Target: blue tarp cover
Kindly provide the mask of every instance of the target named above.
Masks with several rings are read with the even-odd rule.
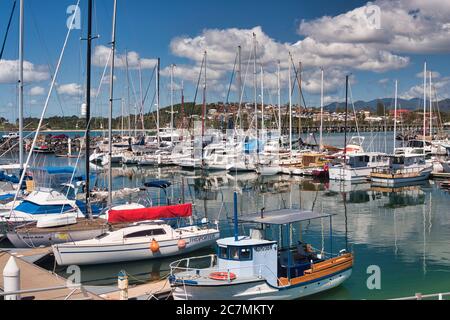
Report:
[[[30,170],[35,171],[44,171],[48,173],[49,174],[73,174],[73,173],[76,169],[73,167],[43,167],[41,168],[33,168]]]
[[[63,212],[63,213],[68,211],[73,210],[73,207],[69,205],[39,205],[29,201],[24,200],[19,206],[17,206],[14,210],[34,215],[47,214],[55,214]]]

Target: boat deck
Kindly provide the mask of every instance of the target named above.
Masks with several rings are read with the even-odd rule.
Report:
[[[105,231],[109,230],[117,230],[128,226],[130,224],[119,224],[109,225],[106,220],[100,219],[95,219],[91,220],[82,218],[77,220],[76,224],[57,227],[51,228],[38,228],[35,223],[30,224],[21,226],[16,228],[15,231],[21,233],[32,233],[36,234],[43,233],[45,234],[50,232],[59,233],[65,233],[77,231],[86,231],[99,229],[104,227]]]

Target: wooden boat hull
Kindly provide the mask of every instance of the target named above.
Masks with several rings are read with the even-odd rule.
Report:
[[[432,168],[423,170],[419,173],[411,174],[407,175],[407,174],[403,175],[387,174],[373,173],[371,176],[371,180],[373,184],[393,187],[396,186],[404,186],[409,184],[428,180],[430,177]]]

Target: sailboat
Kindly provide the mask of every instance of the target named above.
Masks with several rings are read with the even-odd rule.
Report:
[[[102,233],[106,222],[102,219],[93,219],[93,215],[99,215],[102,209],[90,203],[89,180],[89,151],[90,147],[89,136],[90,115],[87,111],[86,154],[86,182],[78,181],[72,182],[74,175],[75,169],[70,167],[62,168],[45,167],[36,169],[33,175],[33,191],[16,207],[8,213],[1,216],[2,220],[14,229],[8,231],[8,238],[16,247],[25,247],[48,246],[54,243],[66,242],[75,239],[85,239]],[[89,110],[90,100],[90,77],[92,14],[92,0],[88,0],[88,18],[87,79],[87,89],[86,99],[87,110]],[[53,89],[63,54],[61,54],[58,66],[52,79],[52,84],[32,146],[36,144],[37,138],[48,103],[51,91]],[[86,189],[86,205],[75,198],[80,188]],[[27,158],[27,168],[32,154],[33,148]],[[20,182],[24,182],[25,171],[23,171]],[[59,189],[62,185],[63,189]]]
[[[184,254],[210,246],[218,239],[220,234],[217,223],[213,228],[206,222],[202,224],[183,227],[172,227],[166,219],[180,219],[192,217],[192,204],[180,204],[182,205],[122,210],[109,210],[108,221],[113,227],[115,223],[136,222],[130,226],[107,232],[97,237],[87,240],[54,245],[52,249],[58,265],[79,265],[102,264],[163,258]]]

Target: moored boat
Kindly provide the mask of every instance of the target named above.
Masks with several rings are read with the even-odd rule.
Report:
[[[235,237],[217,240],[217,254],[211,256],[183,259],[172,263],[170,281],[173,288],[173,296],[175,300],[257,300],[262,299],[275,300],[280,299],[284,300],[297,299],[328,290],[338,286],[351,276],[353,264],[353,254],[343,250],[337,255],[326,257],[324,253],[316,253],[311,246],[299,242],[295,249],[290,244],[284,249],[278,242],[263,238],[263,230],[258,230],[249,237],[237,236],[237,227],[235,226]],[[290,227],[294,223],[330,217],[330,215],[292,210],[281,210],[242,217],[241,220],[248,223],[282,228],[284,226]],[[209,267],[203,268],[195,266],[205,262],[209,262]],[[292,239],[289,235],[287,243],[291,244]],[[235,225],[237,218],[235,212]]]

